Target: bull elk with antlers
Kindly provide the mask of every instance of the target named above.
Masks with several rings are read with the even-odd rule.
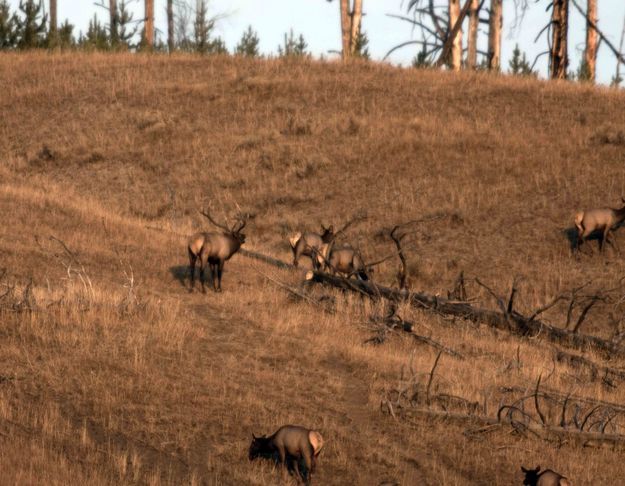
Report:
[[[207,262],[214,291],[221,292],[221,280],[225,261],[229,260],[240,248],[245,241],[245,236],[242,231],[247,222],[247,218],[240,216],[230,229],[225,225],[217,223],[207,211],[200,211],[211,223],[222,230],[222,232],[202,232],[194,234],[189,240],[188,245],[190,284],[190,292],[194,289],[195,266],[199,259],[200,279],[203,293],[205,291],[204,280],[204,273]]]
[[[609,242],[618,250],[614,243],[609,240],[610,234],[616,227],[625,221],[625,206],[616,209],[612,208],[604,208],[587,210],[578,212],[575,216],[575,223],[578,233],[577,250],[579,250],[582,244],[594,231],[602,231],[602,237],[599,241],[599,248],[602,252],[606,242]],[[621,198],[623,203],[625,203],[625,198]]]

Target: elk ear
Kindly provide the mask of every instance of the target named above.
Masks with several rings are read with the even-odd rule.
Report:
[[[541,467],[539,464],[538,466],[537,466],[535,471],[538,472],[540,471]]]
[[[521,469],[523,473],[525,473],[529,472],[527,469],[522,466],[521,465]]]
[[[253,440],[256,440],[257,438],[252,432],[252,436]]]

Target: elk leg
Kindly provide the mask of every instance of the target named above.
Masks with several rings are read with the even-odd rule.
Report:
[[[213,290],[215,290],[215,264],[211,263],[209,263],[210,277],[210,285]]]
[[[202,292],[203,293],[205,293],[205,264],[202,264],[202,262],[200,262],[200,274],[199,276],[201,284]]]
[[[196,265],[197,256],[189,249],[188,254],[189,252],[189,265],[190,285],[190,289],[191,293],[194,289],[195,263]]]
[[[304,480],[300,472],[299,467],[299,460],[296,458],[291,458],[291,461],[293,465],[293,469],[298,480],[304,482]]]
[[[221,282],[223,271],[224,265],[224,261],[222,260],[221,259],[217,265],[218,285],[217,292],[221,292]]]

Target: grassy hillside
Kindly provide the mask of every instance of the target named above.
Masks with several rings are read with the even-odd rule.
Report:
[[[226,264],[222,294],[187,293],[185,236],[209,225],[196,210],[210,206],[220,220],[239,209],[251,214],[245,247],[286,261],[292,258],[286,237],[300,229],[317,230],[320,223],[341,225],[359,213],[368,215],[342,238],[358,247],[370,263],[394,252],[386,233],[394,224],[423,218],[407,239],[411,288],[445,296],[463,270],[470,299],[480,306],[497,308],[492,296],[473,281],[476,277],[503,296],[518,276],[517,310],[528,314],[561,293],[590,282],[583,290],[589,297],[605,289],[617,289],[592,307],[580,331],[610,339],[625,329],[620,296],[625,263],[614,249],[571,255],[572,219],[577,209],[618,205],[625,194],[625,94],[621,91],[480,74],[406,70],[375,65],[162,56],[6,54],[0,55],[0,269],[0,364],[0,465],[9,484],[275,484],[279,475],[268,462],[247,462],[250,434],[269,433],[289,421],[320,429],[327,441],[316,478],[317,484],[522,484],[520,465],[552,467],[581,484],[606,484],[623,473],[622,452],[586,447],[574,440],[546,441],[504,426],[488,428],[447,417],[381,412],[380,403],[411,378],[425,385],[438,350],[393,331],[380,346],[365,342],[380,332],[374,320],[386,313],[385,305],[326,289],[307,289],[311,296],[335,303],[331,312],[289,293],[279,283],[299,288],[306,268],[281,271],[238,254]],[[490,417],[507,398],[502,386],[533,390],[539,375],[546,390],[625,404],[625,383],[609,383],[553,358],[558,348],[538,336],[523,339],[464,321],[402,306],[398,313],[414,323],[414,331],[458,352],[464,359],[441,355],[430,391],[473,401]],[[373,279],[381,285],[393,285],[398,261],[391,259],[376,267]],[[541,316],[553,325],[565,326],[568,301],[564,300]],[[625,367],[620,360],[588,352],[584,357],[615,368]],[[544,402],[546,415],[559,412]]]

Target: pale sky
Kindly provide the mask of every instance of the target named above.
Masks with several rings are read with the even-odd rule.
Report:
[[[292,27],[296,34],[303,34],[311,52],[316,56],[340,50],[340,26],[338,0],[330,3],[325,0],[208,0],[209,15],[222,17],[216,28],[216,34],[224,39],[229,50],[234,48],[246,27],[250,24],[260,37],[260,49],[263,54],[275,53],[285,34]],[[413,39],[421,39],[417,32],[413,32],[410,24],[388,17],[387,14],[406,14],[406,1],[401,0],[363,0],[363,28],[369,39],[369,49],[374,60],[381,60],[388,51],[397,44]],[[531,6],[520,28],[514,29],[514,1],[504,0],[504,27],[502,51],[502,67],[505,71],[515,43],[519,43],[521,50],[526,52],[531,64],[536,55],[548,48],[545,35],[536,44],[533,40],[549,19],[545,10],[548,0],[530,1]],[[92,0],[58,0],[59,22],[67,18],[75,27],[75,35],[87,29],[89,18],[96,14],[104,24],[109,14]],[[599,0],[599,27],[618,49],[625,15],[625,0]],[[584,45],[585,33],[584,20],[571,3],[569,39],[570,70],[576,71]],[[601,46],[598,55],[597,77],[599,82],[608,83],[615,72],[616,60],[606,46]],[[389,61],[396,64],[409,65],[420,46],[412,45],[397,51],[390,56]],[[166,24],[165,0],[156,0],[156,27],[165,41]],[[143,14],[143,0],[130,0],[130,7],[138,20]],[[547,56],[543,56],[537,65],[542,77],[547,72]],[[480,47],[485,47],[486,26],[482,25]],[[8,0],[14,9],[19,4],[19,0]],[[585,9],[586,0],[577,0],[578,4]],[[189,0],[192,5],[196,0]]]

